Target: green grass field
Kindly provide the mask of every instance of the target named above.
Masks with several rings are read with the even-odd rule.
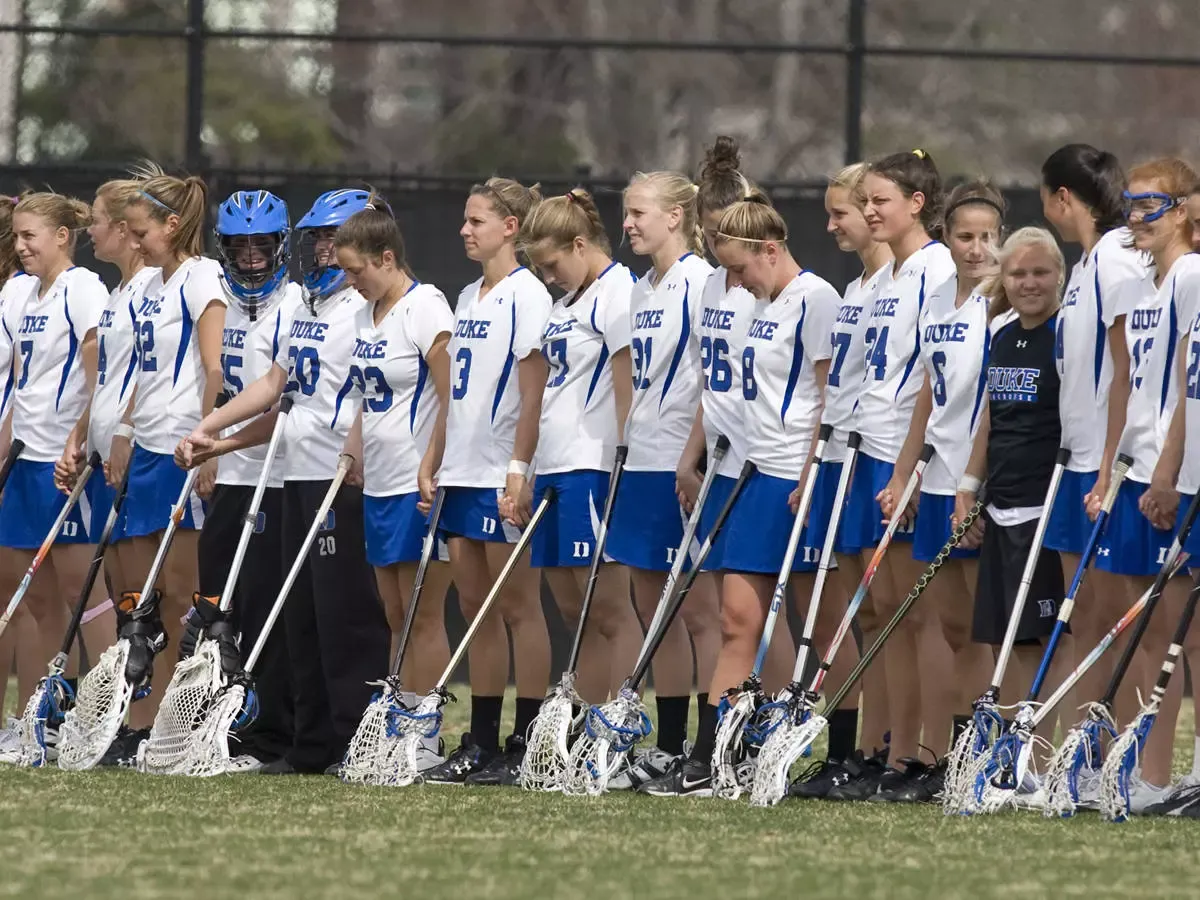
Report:
[[[983,819],[945,819],[938,808],[789,802],[769,811],[714,800],[673,800],[614,795],[592,799],[527,794],[518,790],[421,787],[391,790],[345,786],[333,778],[232,776],[208,781],[143,776],[123,769],[81,773],[0,768],[0,896],[115,898],[179,897],[330,898],[351,896],[494,897],[710,897],[894,898],[1091,896],[1098,893],[1137,896],[1200,896],[1195,874],[1200,821],[1145,819],[1115,827],[1088,813],[1067,822],[1019,812]],[[1191,717],[1179,725],[1177,770],[1190,769]],[[449,707],[447,734],[462,728],[465,703]]]

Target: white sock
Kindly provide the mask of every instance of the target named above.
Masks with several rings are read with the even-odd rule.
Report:
[[[1200,735],[1196,735],[1194,739],[1194,752],[1192,772],[1191,773],[1193,777],[1200,778]]]

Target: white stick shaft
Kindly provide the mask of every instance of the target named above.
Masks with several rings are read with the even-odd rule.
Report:
[[[175,533],[182,518],[199,473],[199,466],[188,471],[184,484],[176,504],[173,508],[151,566],[138,601],[138,607],[145,603],[149,597],[159,574],[163,566]]]

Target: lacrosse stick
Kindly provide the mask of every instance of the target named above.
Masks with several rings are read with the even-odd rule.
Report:
[[[1103,697],[1096,703],[1089,704],[1084,720],[1069,730],[1050,765],[1045,785],[1047,808],[1065,817],[1073,815],[1080,800],[1080,778],[1085,778],[1093,788],[1099,786],[1102,755],[1102,738],[1105,734],[1115,739],[1119,734],[1112,714],[1116,696],[1174,567],[1175,560],[1182,554],[1200,505],[1200,493],[1189,506],[1167,553],[1166,561],[1155,578],[1146,607],[1134,626],[1111,676]],[[1133,771],[1132,765],[1127,771],[1112,771],[1119,780],[1114,798],[1128,797],[1128,780]],[[1135,761],[1143,744],[1135,745],[1131,756]]]
[[[203,632],[191,654],[178,662],[158,708],[148,739],[139,747],[137,762],[139,771],[151,774],[186,774],[184,767],[193,733],[204,720],[211,704],[224,683],[220,640],[235,641],[229,616],[240,571],[257,523],[257,517],[293,401],[289,395],[281,400],[260,473],[245,514],[242,528],[228,574],[215,611],[207,598],[196,595],[194,613]]]
[[[973,763],[989,750],[996,736],[1003,732],[1006,725],[998,707],[1001,687],[1016,639],[1022,615],[1037,567],[1045,535],[1065,468],[1071,452],[1065,447],[1059,449],[1038,523],[1033,538],[989,687],[973,704],[973,714],[969,723],[959,736],[947,757],[947,767],[943,791],[943,807],[946,814],[958,813],[969,807],[972,786],[966,776]]]
[[[750,675],[740,688],[730,688],[721,700],[711,768],[713,775],[713,795],[727,799],[737,799],[747,787],[739,777],[739,765],[746,755],[748,745],[760,746],[766,736],[750,719],[765,702],[761,680],[761,674],[779,614],[786,600],[786,594],[794,560],[810,510],[817,476],[828,441],[833,432],[833,425],[821,425],[813,455],[808,468],[803,489]],[[810,609],[803,629],[810,642],[815,623],[816,610]]]
[[[47,761],[51,748],[57,741],[57,733],[66,711],[74,701],[74,689],[63,676],[68,664],[69,653],[78,633],[87,603],[106,554],[126,494],[128,471],[118,488],[80,592],[59,651],[49,664],[48,674],[39,681],[24,710],[19,731],[19,745],[16,762],[20,766],[40,767]]]
[[[28,568],[0,618],[0,637],[5,632],[11,618],[27,593],[38,570],[49,554],[67,519],[83,495],[91,473],[99,468],[102,464],[99,454],[94,451],[78,477],[75,484]],[[8,469],[3,473],[6,479]]]
[[[1184,641],[1190,628],[1200,596],[1200,576],[1194,580],[1149,700],[1111,746],[1102,768],[1100,778],[1100,809],[1103,816],[1112,822],[1124,822],[1130,813],[1129,779],[1136,768],[1142,749],[1151,730],[1182,651]]]
[[[602,563],[612,513],[628,449],[626,445],[617,445],[606,498],[595,541],[595,547],[581,606],[579,619],[565,670],[558,685],[548,695],[529,729],[526,752],[522,761],[520,783],[523,788],[537,791],[559,791],[566,773],[570,750],[568,743],[575,720],[575,710],[585,705],[575,689],[575,680],[582,643]]]
[[[456,702],[456,697],[447,689],[447,684],[464,657],[478,630],[497,600],[513,570],[528,546],[536,529],[556,497],[556,490],[552,487],[547,489],[496,579],[434,688],[411,709],[393,707],[393,718],[387,728],[395,731],[396,743],[389,756],[392,767],[383,783],[393,786],[406,786],[420,780],[421,774],[418,768],[417,752],[423,739],[436,737],[442,724],[442,709],[447,702]]]
[[[934,452],[932,445],[926,445],[907,483],[883,536],[870,561],[808,689],[802,683],[811,653],[811,634],[801,641],[791,681],[774,702],[766,705],[761,715],[772,717],[769,734],[764,741],[757,762],[755,779],[751,792],[751,804],[759,806],[774,805],[786,794],[790,769],[797,759],[808,750],[819,731],[813,732],[809,723],[826,676],[867,594],[884,556],[920,483],[922,476]],[[850,455],[844,464],[835,505],[835,519],[831,522],[822,553],[822,562],[809,608],[809,617],[814,620],[825,578],[832,562],[837,523],[840,519],[842,503],[848,490],[860,440],[858,432],[849,434],[848,444]]]
[[[154,587],[178,527],[184,516],[199,470],[198,466],[188,472],[176,503],[171,512],[141,593],[125,592],[118,608],[118,640],[101,654],[95,665],[79,683],[74,707],[66,712],[60,732],[58,764],[60,768],[75,771],[90,769],[97,765],[116,737],[131,702],[148,694],[153,657],[166,643],[159,612],[160,594]]]
[[[340,457],[335,474],[301,546],[248,656],[243,671],[223,678],[215,641],[206,641],[200,649],[208,648],[214,655],[215,677],[221,683],[217,693],[202,713],[203,719],[192,733],[186,748],[186,756],[180,766],[181,774],[196,777],[210,777],[237,770],[237,765],[231,756],[228,739],[232,733],[251,724],[258,715],[258,703],[251,676],[292,587],[297,579],[319,531],[325,524],[338,492],[353,462],[353,457],[344,454]]]
[[[1011,724],[993,743],[990,754],[985,754],[977,760],[968,773],[970,795],[966,803],[960,804],[960,811],[967,814],[977,807],[984,811],[993,811],[1003,805],[1023,783],[1031,756],[1030,743],[1033,733],[1030,723],[1034,716],[1034,709],[1057,648],[1074,608],[1078,592],[1094,557],[1121,484],[1133,463],[1129,456],[1120,453],[1114,465],[1110,484],[1059,613],[1027,696],[1018,706]]]
[[[597,795],[605,791],[610,780],[640,740],[649,735],[652,729],[649,717],[639,695],[638,688],[649,669],[652,660],[679,611],[739,496],[756,469],[752,462],[746,461],[728,497],[722,506],[691,568],[672,594],[663,594],[632,673],[623,683],[615,699],[601,706],[592,706],[584,713],[583,732],[572,747],[563,786],[563,793]]]
[[[396,734],[392,724],[398,709],[409,709],[403,698],[400,675],[426,573],[437,544],[437,530],[445,495],[444,488],[437,488],[415,577],[412,595],[405,613],[397,648],[389,674],[380,684],[381,690],[373,696],[349,745],[339,774],[346,783],[375,784],[387,783],[388,761],[396,742]]]

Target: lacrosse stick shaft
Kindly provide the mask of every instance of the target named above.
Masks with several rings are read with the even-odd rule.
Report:
[[[865,599],[883,558],[899,526],[903,516],[919,486],[922,476],[935,451],[931,444],[926,444],[897,504],[883,536],[866,568],[859,585],[820,665],[809,688],[810,693],[815,694],[820,692],[825,677],[832,666],[841,645],[849,631],[854,618]],[[883,638],[882,634],[876,643],[880,644]],[[835,704],[826,708],[835,709]]]
[[[757,680],[762,671],[779,613],[785,602],[787,588],[794,560],[810,510],[817,476],[826,447],[833,431],[833,425],[821,425],[813,455],[807,470],[804,486],[783,559],[751,673],[751,679]],[[805,625],[806,631],[811,623],[807,620]]]
[[[614,507],[619,483],[621,479],[628,450],[627,445],[618,445],[615,450],[614,460],[604,506],[596,538],[593,556],[582,601],[579,620],[570,650],[566,668],[566,673],[574,673],[577,667],[587,621],[590,613],[607,539],[609,524]]]
[[[137,607],[146,603],[153,589],[165,561],[176,531],[185,514],[188,502],[199,473],[199,466],[188,471],[177,502],[173,508],[138,600]]]
[[[263,650],[270,633],[282,609],[284,603],[302,568],[309,551],[328,515],[340,487],[346,476],[353,461],[350,456],[342,455],[330,486],[326,493],[296,557],[277,595],[274,603],[247,658],[244,670],[250,673]]]
[[[1168,551],[1166,561],[1159,571],[1151,589],[1150,598],[1134,626],[1118,660],[1100,703],[1107,709],[1111,710],[1118,691],[1135,653],[1147,629],[1148,625],[1174,567],[1174,562],[1182,553],[1200,506],[1200,491],[1191,502]]]
[[[1151,694],[1149,705],[1155,707],[1160,706],[1183,649],[1183,645],[1193,620],[1197,605],[1200,600],[1200,574],[1194,580],[1173,636]]]
[[[257,523],[257,516],[268,484],[270,470],[278,450],[293,401],[292,396],[284,396],[279,402],[279,409],[265,454],[261,471],[245,515],[243,525],[223,590],[219,600],[219,608],[222,613],[228,613],[232,606],[235,588],[246,553]]]
[[[642,651],[646,651],[649,636],[657,629],[666,606],[674,592],[688,558],[689,551],[700,523],[701,513],[709,495],[713,483],[730,446],[728,438],[721,434],[717,439],[696,500],[685,527],[683,536],[674,558],[644,641]]]
[[[399,674],[408,643],[411,636],[417,609],[428,567],[433,557],[437,544],[437,529],[444,501],[445,493],[444,488],[438,488],[435,494],[426,533],[423,538],[421,555],[415,576],[412,594],[404,617],[396,651],[390,670],[392,677]]]
[[[2,466],[0,466],[0,491],[2,491],[17,460],[25,447],[24,441],[17,439],[13,439],[10,444],[10,448]]]
[[[52,548],[58,535],[71,512],[77,504],[85,489],[90,476],[101,464],[99,454],[94,452],[80,473],[70,494],[57,516],[3,613],[0,617],[0,636],[4,633],[12,616],[30,587],[33,579]]]
[[[438,690],[443,690],[465,655],[475,635],[498,598],[513,570],[528,546],[536,529],[556,497],[555,488],[548,488],[529,522],[525,528],[463,637],[460,641],[438,683]]]
[[[997,697],[1014,647],[1022,613],[1033,581],[1054,503],[1071,452],[1063,446],[1058,452],[1043,506],[1042,511],[1025,564],[1021,580],[999,652],[988,694]]]
[[[920,576],[892,618],[885,626],[873,644],[861,657],[843,684],[828,702],[826,708],[830,710],[837,709],[882,648],[885,643],[948,559],[952,551],[982,513],[985,500],[981,495],[964,518],[954,529],[950,537]]]
[[[648,670],[651,662],[682,605],[738,498],[749,479],[756,470],[755,464],[747,460],[732,490],[719,512],[708,535],[700,548],[695,563],[679,584],[673,595],[665,596],[658,609],[662,614],[653,630],[649,632],[632,674],[626,681],[624,686],[635,690]]]
[[[1115,462],[1109,487],[1066,596],[1063,602],[1043,656],[1027,697],[1027,703],[1036,701],[1047,676],[1059,642],[1072,613],[1077,595],[1090,564],[1095,555],[1109,515],[1115,502],[1120,486],[1133,463],[1133,459],[1122,453]]]

